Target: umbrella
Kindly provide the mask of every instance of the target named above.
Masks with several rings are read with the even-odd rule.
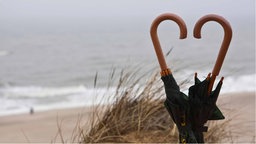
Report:
[[[165,106],[173,120],[176,124],[178,128],[179,132],[179,138],[180,142],[184,143],[185,142],[196,142],[196,139],[193,133],[191,124],[189,120],[189,115],[190,111],[189,100],[187,96],[184,93],[180,92],[180,89],[175,80],[170,69],[167,67],[162,50],[160,44],[157,34],[157,28],[160,23],[165,20],[171,20],[177,23],[180,29],[180,39],[182,39],[186,38],[187,34],[187,29],[184,21],[178,16],[174,14],[170,13],[166,13],[157,17],[153,22],[151,26],[150,32],[152,40],[158,60],[159,63],[162,71],[161,70],[162,81],[163,79],[166,95],[167,97],[165,103],[164,101]]]
[[[197,77],[197,73],[195,76],[195,84],[189,88],[189,96],[187,96],[181,92],[173,76],[171,70],[167,66],[164,57],[157,34],[157,28],[160,23],[165,20],[172,20],[177,23],[180,29],[180,39],[186,38],[187,34],[187,29],[185,24],[183,20],[178,16],[170,13],[166,13],[159,16],[153,21],[150,31],[151,37],[155,50],[161,69],[161,78],[164,84],[165,91],[167,97],[164,103],[166,108],[173,120],[177,126],[179,131],[179,141],[182,143],[192,143],[203,142],[203,132],[207,131],[207,127],[204,126],[207,120],[213,120],[224,119],[224,116],[216,105],[216,103],[223,81],[223,77],[218,84],[218,85],[214,91],[212,91],[212,87],[215,79],[219,72],[221,67],[229,45],[232,35],[232,31],[230,26],[227,21],[223,18],[219,16],[215,15],[208,15],[200,19],[197,23],[194,30],[194,36],[197,38],[201,38],[200,32],[202,25],[208,21],[217,21],[224,27],[225,33],[224,41],[221,48],[214,68],[212,74],[213,75],[209,74],[205,80],[201,82]]]
[[[195,84],[189,88],[189,100],[191,108],[191,121],[194,133],[196,137],[197,141],[197,142],[202,143],[204,142],[203,136],[203,132],[207,132],[207,127],[203,126],[207,121],[208,120],[218,120],[223,119],[225,118],[219,109],[216,105],[216,103],[223,81],[223,76],[217,85],[216,89],[212,91],[213,85],[216,78],[219,74],[219,72],[221,68],[230,43],[232,38],[232,30],[230,24],[223,17],[213,14],[209,14],[199,19],[195,25],[194,30],[194,37],[197,38],[201,38],[201,29],[204,24],[209,21],[215,21],[219,23],[223,27],[224,31],[224,39],[221,46],[215,65],[212,71],[212,73],[209,73],[206,79],[202,82],[197,78],[197,74],[195,74]]]

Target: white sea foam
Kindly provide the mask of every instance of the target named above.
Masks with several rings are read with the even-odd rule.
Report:
[[[254,92],[256,87],[256,74],[252,74],[248,75],[244,75],[236,77],[229,77],[225,78],[223,83],[222,90],[223,93],[236,92]]]
[[[231,75],[224,76],[224,79],[223,84],[221,89],[221,93],[243,92],[254,92],[256,89],[256,73],[252,74],[244,75],[237,76],[236,74],[235,76]],[[185,70],[183,71],[179,71],[179,74],[174,74],[176,81],[177,79],[177,83],[178,83],[187,78],[187,77],[190,78],[188,83],[184,86],[184,90],[183,87],[181,90],[185,93],[187,94],[188,92],[188,88],[195,83],[193,78],[194,72],[191,70]],[[203,71],[198,71],[198,77],[200,80],[204,80],[209,72],[209,71],[205,70]],[[215,81],[213,89],[214,88],[215,88],[219,81],[221,77],[221,74],[219,77],[218,75]]]
[[[54,87],[56,88],[51,87],[47,87],[31,86],[22,87],[16,86],[8,86],[2,89],[0,89],[0,91],[4,97],[21,97],[34,98],[53,97],[67,95],[71,95],[75,94],[84,93],[88,92],[88,89],[87,89],[82,85],[78,86],[66,87]]]
[[[19,113],[27,113],[32,107],[36,111],[43,111],[52,109],[65,108],[84,106],[88,106],[101,103],[103,102],[108,103],[112,102],[111,96],[113,96],[115,88],[100,88],[102,89],[87,88],[81,84],[80,86],[62,87],[47,87],[31,86],[25,87],[13,86],[9,86],[0,88],[0,115],[7,115]]]

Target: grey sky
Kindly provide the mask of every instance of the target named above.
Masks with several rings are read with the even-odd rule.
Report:
[[[110,17],[133,16],[148,16],[153,15],[153,17],[161,13],[168,12],[178,13],[178,14],[187,16],[194,15],[203,15],[209,13],[215,13],[229,17],[237,17],[246,16],[255,17],[255,0],[191,0],[184,1],[186,0],[125,0],[127,1],[121,0],[0,0],[0,18],[7,18],[44,17],[48,18],[57,17]]]

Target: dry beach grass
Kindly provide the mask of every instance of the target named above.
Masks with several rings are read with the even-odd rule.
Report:
[[[111,105],[106,105],[104,109],[104,113],[96,113],[101,110],[96,110],[92,117],[91,129],[87,129],[84,133],[80,133],[80,137],[79,140],[84,143],[110,143],[114,142],[123,143],[128,143],[132,142],[139,143],[149,142],[158,143],[178,143],[178,134],[177,129],[170,117],[163,104],[165,95],[163,85],[157,73],[154,73],[148,80],[143,88],[137,86],[138,83],[146,78],[142,76],[136,79],[135,73],[128,73],[122,73],[118,82],[118,86],[115,93],[115,102]],[[231,139],[232,140],[231,132],[226,129],[229,123],[229,120],[217,123],[211,122],[209,125],[210,129],[205,135],[206,142],[220,142],[226,139]],[[185,83],[188,79],[185,79],[180,86]],[[103,109],[100,105],[95,109]]]

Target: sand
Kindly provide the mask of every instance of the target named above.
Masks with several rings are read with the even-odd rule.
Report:
[[[24,114],[8,116],[4,116],[0,117],[0,143],[22,143],[38,143],[65,142],[73,142],[72,138],[77,131],[76,127],[77,121],[80,121],[80,126],[85,129],[89,129],[89,125],[86,124],[89,120],[92,113],[92,108],[86,107],[82,108],[78,108],[66,109],[54,110],[42,112],[36,112],[32,115],[28,114]],[[255,92],[242,92],[240,93],[235,93],[223,94],[219,97],[218,104],[223,111],[227,121],[231,119],[228,127],[233,137],[232,140],[227,140],[227,142],[255,142]],[[61,128],[62,137],[59,133],[58,124]]]
[[[232,136],[232,140],[228,140],[227,142],[244,143],[256,143],[255,138],[256,121],[255,120],[255,93],[253,92],[243,92],[239,93],[234,93],[224,94],[220,96],[217,104],[219,105],[222,111],[224,111],[224,114],[226,118],[225,120],[230,120],[228,128],[229,128],[230,133]]]
[[[86,107],[84,108],[78,108],[64,109],[54,110],[42,112],[36,112],[32,115],[28,114],[24,114],[9,116],[0,117],[0,143],[5,143],[9,142],[14,143],[43,143],[60,142],[64,141],[65,142],[71,142],[73,133],[76,133],[76,126],[79,121],[80,127],[86,128],[86,121],[87,123],[89,118],[92,111],[91,108]],[[62,137],[60,133],[58,126],[61,127],[61,131]]]

